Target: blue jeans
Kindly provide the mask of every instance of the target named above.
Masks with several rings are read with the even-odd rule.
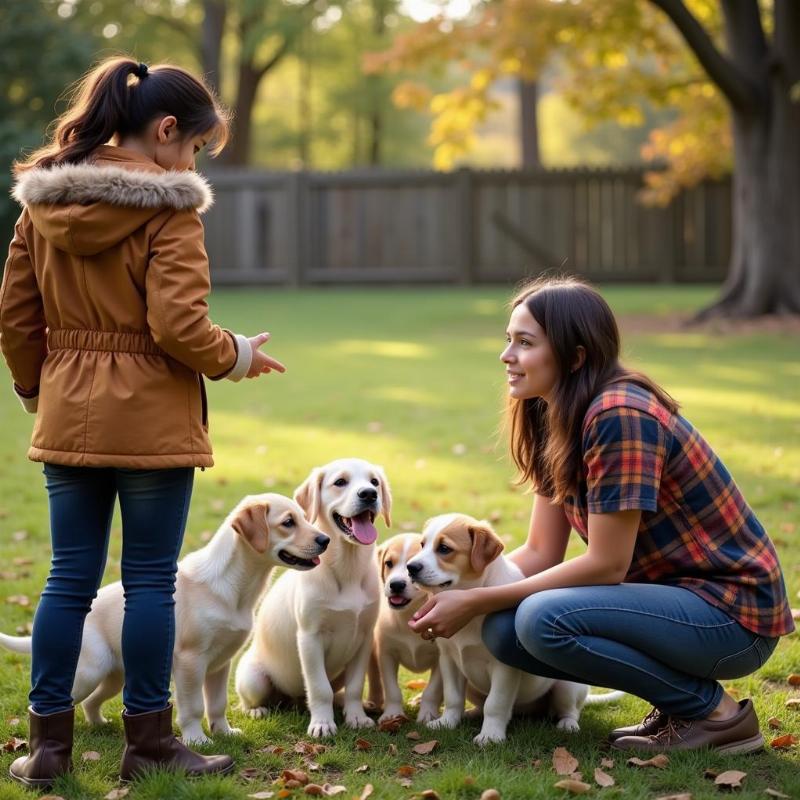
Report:
[[[194,476],[193,468],[146,470],[78,467],[44,464],[49,501],[52,548],[52,567],[33,622],[30,705],[37,714],[51,714],[73,706],[71,692],[79,656],[85,618],[100,585],[105,566],[114,504],[119,495],[123,533],[121,572],[125,603],[121,640],[125,677],[123,700],[127,712],[132,714],[164,709],[169,702],[169,685],[174,639],[174,592],[177,561],[185,529]]]
[[[663,712],[684,719],[704,719],[719,703],[724,692],[717,680],[746,676],[761,667],[772,653],[778,640],[755,634],[687,589],[657,584],[624,584],[609,586],[574,587],[544,591],[527,597],[516,609],[503,610],[487,616],[483,628],[483,641],[498,660],[532,674],[623,690],[645,699]]]

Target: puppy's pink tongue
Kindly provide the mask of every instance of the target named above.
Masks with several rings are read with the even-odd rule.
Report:
[[[357,516],[351,518],[352,529],[354,537],[361,543],[367,545],[374,543],[377,538],[377,531],[370,518],[369,512],[365,512]]]

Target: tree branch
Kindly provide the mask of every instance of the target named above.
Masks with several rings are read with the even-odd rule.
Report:
[[[729,59],[720,52],[702,25],[681,0],[649,0],[666,14],[679,31],[711,79],[719,88],[734,108],[741,111],[756,110],[761,104],[762,100],[758,85]]]

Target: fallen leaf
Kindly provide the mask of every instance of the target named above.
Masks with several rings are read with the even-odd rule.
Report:
[[[258,752],[264,752],[279,755],[285,752],[285,748],[281,746],[277,745],[267,745],[261,748],[260,748]]]
[[[112,789],[109,793],[104,796],[104,800],[120,800],[128,794],[130,790],[130,787],[121,787],[119,788]]]
[[[796,710],[800,710],[800,698],[792,698],[786,701],[786,708]]]
[[[656,800],[692,800],[692,795],[689,793],[679,793],[681,794],[676,794],[658,797]]]
[[[800,674],[790,674],[787,679],[788,683],[793,686],[800,686]]]
[[[304,793],[310,795],[322,796],[323,792],[322,786],[312,783],[310,783],[304,787]]]
[[[47,795],[41,796],[37,799],[40,800],[64,800],[66,799],[61,796],[55,795],[51,795]]]
[[[406,738],[410,740],[418,740],[422,737],[418,731],[411,731],[406,734]]]
[[[411,679],[406,684],[406,688],[416,691],[420,691],[426,688],[428,684],[428,681],[421,679]]]
[[[301,787],[304,785],[300,781],[292,779],[285,781],[284,786],[285,789],[289,789],[293,790]]]
[[[413,782],[410,778],[401,778],[397,781],[402,787],[407,788],[411,787]]]
[[[30,598],[26,595],[13,595],[6,598],[6,603],[12,605],[17,605],[21,607],[28,607],[30,604]]]
[[[355,743],[356,749],[362,751],[366,751],[371,749],[373,745],[369,741],[362,738],[358,738]]]
[[[368,783],[365,786],[358,800],[367,800],[372,794],[374,790],[373,785]]]
[[[715,780],[715,785],[716,785],[726,788],[741,788],[741,782],[747,775],[747,773],[735,770],[727,770],[718,775]]]
[[[291,781],[295,781],[301,785],[305,785],[309,783],[308,775],[302,770],[284,769],[281,774],[281,778],[287,783]]]
[[[378,730],[382,732],[395,733],[409,720],[404,716],[398,715],[386,719],[378,723]]]
[[[438,794],[435,790],[427,789],[417,794],[420,797],[424,800],[441,800]]]
[[[11,536],[14,541],[19,542],[26,540],[28,536],[28,532],[24,530],[20,530],[18,531],[12,532]]]
[[[398,750],[397,746],[393,743],[390,743],[387,748],[387,751],[390,756],[395,756],[398,754]]]
[[[14,557],[12,560],[12,564],[15,566],[27,566],[33,564],[33,559],[29,557]]]
[[[432,740],[427,742],[415,745],[412,749],[413,752],[420,755],[426,755],[432,752],[436,748],[438,744],[438,740]]]
[[[643,767],[652,766],[661,769],[665,768],[669,763],[669,759],[667,755],[663,754],[659,754],[649,759],[645,760],[635,757],[628,759],[627,764],[632,766]]]
[[[239,776],[245,780],[251,781],[262,776],[262,770],[258,768],[250,767],[252,768],[245,768],[239,771]]]
[[[614,768],[614,760],[607,758],[602,758],[600,763],[602,768],[609,769]]]
[[[408,778],[415,774],[416,770],[415,766],[409,765],[402,765],[397,768],[397,773],[402,777]]]
[[[7,752],[14,753],[28,746],[28,741],[17,737],[12,737],[3,744],[2,751]]]
[[[7,724],[11,727],[15,727],[20,724],[20,719],[16,717],[12,717],[7,720]]]
[[[773,717],[768,720],[768,725],[770,729],[777,730],[782,728],[782,723],[779,718]]]
[[[615,781],[613,777],[609,775],[599,768],[595,768],[594,773],[594,778],[597,784],[602,787],[609,787],[615,785]]]
[[[475,782],[475,778],[470,775],[464,776],[464,777],[462,782],[464,786],[474,786]],[[485,790],[488,791],[496,791],[494,790]]]
[[[554,785],[555,788],[566,789],[569,793],[578,794],[582,794],[590,791],[592,787],[590,785],[583,782],[572,779],[566,779],[558,781]]]
[[[310,772],[316,772],[321,770],[321,765],[316,762],[309,760],[305,762],[306,769]]]
[[[788,800],[790,800],[790,796],[779,791],[771,788],[766,788],[765,792],[768,796]]]
[[[480,797],[480,800],[501,800],[501,796],[498,790],[492,788],[484,790]]]
[[[347,791],[347,787],[343,785],[332,785],[327,783],[322,786],[323,795],[328,796],[334,796]]]
[[[791,734],[785,734],[774,739],[770,742],[770,746],[775,749],[787,749],[792,747],[800,742],[799,738]]]
[[[277,797],[280,798],[287,798],[291,796],[292,795],[292,791],[288,789],[285,788],[280,790],[277,793]]]
[[[363,764],[355,769],[354,772],[357,773],[366,773],[370,768],[368,764]]]
[[[83,761],[100,761],[101,757],[100,753],[95,751],[86,751],[82,753],[81,757]]]
[[[273,797],[275,793],[272,791],[265,791],[261,791],[247,795],[247,797],[252,798],[255,800],[266,800]]]
[[[574,780],[581,781],[583,781],[583,776],[581,772],[580,771],[576,771],[576,772],[570,774],[569,777]]]
[[[577,759],[564,747],[558,747],[554,750],[552,762],[555,772],[559,775],[570,775],[577,770],[579,763]]]
[[[541,765],[541,759],[536,759],[531,762],[531,767],[535,769],[538,769]]]

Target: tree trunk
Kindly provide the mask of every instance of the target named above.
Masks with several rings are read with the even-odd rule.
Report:
[[[520,128],[521,164],[522,168],[538,168],[542,166],[540,156],[537,110],[538,100],[538,82],[520,78],[518,82],[518,92],[520,112]]]
[[[380,166],[382,159],[382,144],[384,129],[384,113],[381,86],[382,81],[380,76],[367,76],[367,84],[372,107],[369,114],[369,126],[370,136],[368,162],[371,166]],[[382,44],[386,29],[386,23],[387,3],[383,0],[373,0],[373,33],[377,42]]]
[[[206,80],[219,97],[222,89],[221,58],[222,41],[226,20],[227,4],[226,0],[203,0],[204,11],[201,48],[203,69]]]
[[[220,160],[229,166],[240,166],[249,163],[251,135],[251,121],[256,95],[260,81],[263,75],[248,62],[240,62],[238,72],[238,83],[231,134],[231,142],[221,155]]]

